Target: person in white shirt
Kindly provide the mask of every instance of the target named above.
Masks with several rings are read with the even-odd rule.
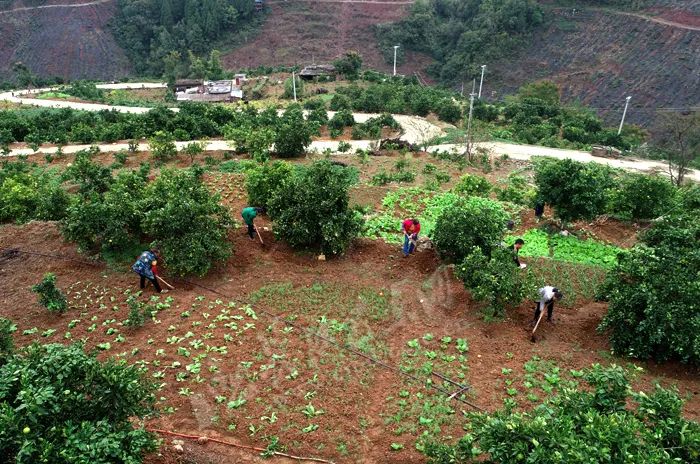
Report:
[[[533,325],[536,324],[540,316],[542,310],[546,307],[547,309],[547,321],[551,323],[553,322],[552,317],[554,306],[554,302],[562,299],[564,295],[556,287],[550,286],[546,286],[539,289],[539,293],[540,299],[536,303]]]

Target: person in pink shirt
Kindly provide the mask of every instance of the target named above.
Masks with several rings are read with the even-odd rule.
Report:
[[[403,250],[404,258],[411,254],[415,251],[416,244],[420,230],[420,222],[414,218],[410,218],[403,221],[402,226],[402,230],[404,234],[404,239]]]

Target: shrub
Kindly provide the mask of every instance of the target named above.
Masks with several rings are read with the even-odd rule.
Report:
[[[130,249],[141,242],[143,232],[141,223],[145,213],[141,204],[143,200],[147,180],[145,172],[127,171],[120,173],[110,184],[109,190],[101,195],[93,192],[86,195],[81,195],[81,199],[73,204],[68,208],[67,215],[62,222],[62,233],[66,239],[76,242],[81,249],[87,251],[117,252]]]
[[[203,153],[205,148],[206,148],[206,144],[202,142],[189,142],[182,150],[186,155],[190,157],[191,164],[195,164],[194,163],[195,158]]]
[[[431,163],[426,163],[422,171],[425,174],[432,174],[436,172],[437,172],[437,166]]]
[[[62,188],[60,178],[51,171],[45,171],[39,168],[30,170],[28,164],[20,163],[6,163],[0,175],[0,223],[12,221],[22,223],[32,220],[59,220],[63,218],[70,203],[70,198],[67,192]]]
[[[363,60],[360,54],[355,51],[348,51],[343,55],[332,62],[338,73],[342,74],[348,79],[352,80],[357,78],[362,65]]]
[[[49,311],[63,313],[68,309],[68,303],[66,298],[62,291],[56,287],[56,275],[52,273],[46,273],[39,284],[32,286],[32,291],[38,295],[39,303]]]
[[[275,150],[278,155],[282,157],[296,157],[304,154],[311,141],[311,136],[314,130],[304,118],[301,107],[294,105],[287,108],[280,120],[277,129],[275,140]]]
[[[450,262],[460,263],[472,252],[474,247],[480,248],[485,255],[489,256],[493,247],[502,241],[509,216],[499,202],[485,198],[475,197],[470,197],[466,199],[461,199],[444,209],[437,219],[431,239],[442,258]]]
[[[270,164],[265,164],[257,167],[247,173],[245,184],[248,195],[248,201],[249,205],[267,208],[274,193],[285,182],[291,177],[293,170],[292,166],[285,162],[277,161]]]
[[[461,263],[455,267],[455,276],[464,282],[465,288],[469,289],[474,299],[487,303],[488,316],[503,316],[506,309],[519,306],[527,294],[534,294],[532,285],[529,285],[528,273],[522,271],[518,266],[514,265],[511,251],[500,247],[493,249],[490,257],[486,256],[480,248],[474,247]]]
[[[340,94],[336,94],[331,98],[329,106],[331,111],[352,110],[352,106],[350,98],[348,96]]]
[[[136,464],[142,462],[145,453],[156,449],[155,437],[133,423],[131,418],[142,418],[153,411],[154,387],[146,382],[136,366],[129,366],[110,360],[103,363],[84,352],[81,345],[64,346],[59,344],[32,345],[10,359],[0,370],[0,378],[4,380],[0,386],[0,453],[5,462],[66,464],[81,463],[108,464]]]
[[[521,464],[531,463],[626,462],[651,463],[674,462],[696,462],[700,453],[700,427],[697,423],[684,419],[681,412],[683,402],[675,390],[668,390],[657,386],[653,392],[633,393],[624,370],[617,366],[603,367],[597,364],[583,373],[585,387],[573,383],[561,389],[558,395],[552,396],[529,412],[518,412],[509,407],[493,413],[470,414],[470,434],[463,437],[455,446],[430,443],[425,448],[429,464],[463,464],[475,462],[485,462]]]
[[[371,134],[367,133],[366,127],[360,124],[357,124],[352,127],[351,136],[352,140],[361,140],[365,139],[374,138]]]
[[[144,216],[142,222],[143,231],[154,240],[167,260],[168,269],[178,275],[191,274],[204,275],[211,267],[214,261],[224,260],[231,255],[231,245],[227,238],[227,231],[233,222],[226,208],[219,204],[219,197],[210,193],[201,178],[204,171],[196,166],[186,170],[163,170],[160,176],[146,187],[143,205]]]
[[[254,129],[248,126],[233,127],[229,126],[226,131],[226,138],[234,142],[236,152],[240,154],[248,152],[253,159],[259,162],[264,162],[269,161],[271,145],[275,142],[276,134],[274,130],[267,128]]]
[[[333,115],[328,124],[328,127],[332,129],[342,130],[346,127],[353,126],[355,123],[353,115],[349,110],[340,110]]]
[[[700,298],[700,287],[697,282],[700,271],[700,213],[677,212],[658,220],[641,237],[642,242],[630,250],[619,255],[618,265],[610,272],[600,295],[609,301],[608,311],[599,329],[608,331],[612,346],[617,353],[642,359],[653,358],[659,361],[678,359],[685,363],[700,364],[700,312],[698,305]]]
[[[461,108],[450,99],[443,99],[438,105],[437,112],[438,118],[443,121],[454,124],[460,120],[462,116]]]
[[[323,99],[319,98],[311,98],[304,101],[303,105],[304,109],[312,111],[313,110],[323,109],[325,112],[326,105]]]
[[[579,219],[592,219],[605,212],[608,190],[613,184],[612,172],[610,168],[593,163],[582,163],[566,159],[559,160],[549,159],[538,160],[535,166],[535,181],[538,191],[538,199],[553,206],[555,214],[563,221],[571,221]]]
[[[435,179],[438,183],[439,184],[443,184],[449,182],[450,178],[450,177],[449,173],[443,172],[436,172],[435,175]]]
[[[114,166],[116,167],[120,167],[124,166],[127,160],[128,156],[128,152],[124,151],[121,151],[114,153]]]
[[[453,188],[453,192],[467,196],[471,196],[488,197],[492,187],[490,183],[486,178],[477,175],[465,174]]]
[[[85,195],[93,193],[102,194],[108,190],[113,179],[109,169],[98,164],[92,160],[96,152],[92,150],[83,150],[75,154],[74,163],[63,172],[64,179],[76,182],[79,188],[79,193]]]
[[[359,212],[350,208],[348,190],[357,175],[350,168],[334,165],[328,160],[314,162],[311,166],[299,169],[275,191],[269,202],[269,213],[273,221],[276,235],[288,242],[294,248],[319,248],[327,255],[334,255],[343,253],[360,231],[362,226],[362,218]]]
[[[128,316],[128,319],[123,322],[123,325],[129,327],[140,327],[144,325],[146,317],[146,314],[143,303],[139,301],[132,295],[127,300],[127,304],[130,309]]]
[[[296,98],[301,99],[304,94],[304,84],[301,78],[296,74],[293,82],[292,77],[287,78],[284,83],[284,87],[283,98],[290,99],[294,99],[296,91]]]
[[[11,320],[4,318],[0,317],[0,367],[1,367],[5,359],[14,352],[14,343],[13,339],[12,334],[16,329],[16,325],[13,324]]]
[[[416,173],[409,171],[399,170],[395,172],[388,173],[384,170],[381,170],[370,179],[370,184],[377,186],[381,186],[386,185],[392,182],[396,182],[398,183],[405,182],[407,183],[415,181]]]
[[[156,131],[153,136],[149,140],[149,149],[151,150],[153,158],[158,161],[163,162],[167,161],[177,155],[177,149],[175,143],[175,139],[173,135],[167,132],[161,131]]]
[[[520,205],[532,205],[535,194],[534,189],[530,188],[527,183],[525,177],[519,175],[511,174],[508,177],[504,188],[497,190],[497,197],[500,201],[509,202]]]
[[[338,152],[343,153],[345,153],[351,150],[352,146],[350,143],[344,141],[340,141],[338,145]]]
[[[328,114],[325,108],[318,108],[309,112],[307,119],[308,123],[317,126],[317,128],[327,125],[329,121]]]
[[[621,178],[618,186],[611,192],[609,211],[624,220],[634,220],[653,219],[667,212],[672,204],[676,190],[672,183],[664,178],[642,174],[626,174]]]
[[[67,94],[83,100],[100,102],[104,101],[105,96],[103,89],[97,88],[95,83],[80,80],[74,82],[63,90]]]

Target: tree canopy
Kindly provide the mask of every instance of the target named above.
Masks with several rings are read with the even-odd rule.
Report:
[[[398,44],[408,49],[425,53],[433,57],[437,62],[430,68],[430,72],[444,83],[452,83],[465,77],[476,76],[480,71],[480,64],[505,56],[508,52],[520,46],[527,37],[544,23],[544,13],[535,0],[427,0],[414,3],[409,17],[392,24],[378,26],[377,35],[388,62],[393,59],[393,45]]]

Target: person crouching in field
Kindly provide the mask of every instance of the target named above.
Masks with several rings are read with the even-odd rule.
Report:
[[[404,257],[406,257],[414,252],[420,230],[420,222],[414,218],[410,218],[403,221],[402,226],[402,230],[404,234],[404,238],[403,251]]]
[[[132,266],[132,270],[140,276],[140,288],[145,289],[146,278],[151,282],[158,293],[161,293],[162,291],[157,279],[158,271],[157,266],[158,254],[158,250],[152,249],[143,252]]]
[[[526,268],[526,264],[520,262],[519,257],[519,252],[522,247],[525,243],[523,239],[517,238],[515,242],[511,249],[514,264],[522,269]]]
[[[556,287],[546,286],[539,289],[540,299],[536,303],[534,318],[532,325],[534,326],[537,322],[542,311],[547,307],[547,321],[553,324],[553,318],[554,302],[562,299],[564,295]]]
[[[247,227],[247,232],[251,240],[254,240],[256,229],[254,223],[255,219],[259,213],[265,213],[263,208],[249,206],[243,209],[241,213],[243,220]]]

